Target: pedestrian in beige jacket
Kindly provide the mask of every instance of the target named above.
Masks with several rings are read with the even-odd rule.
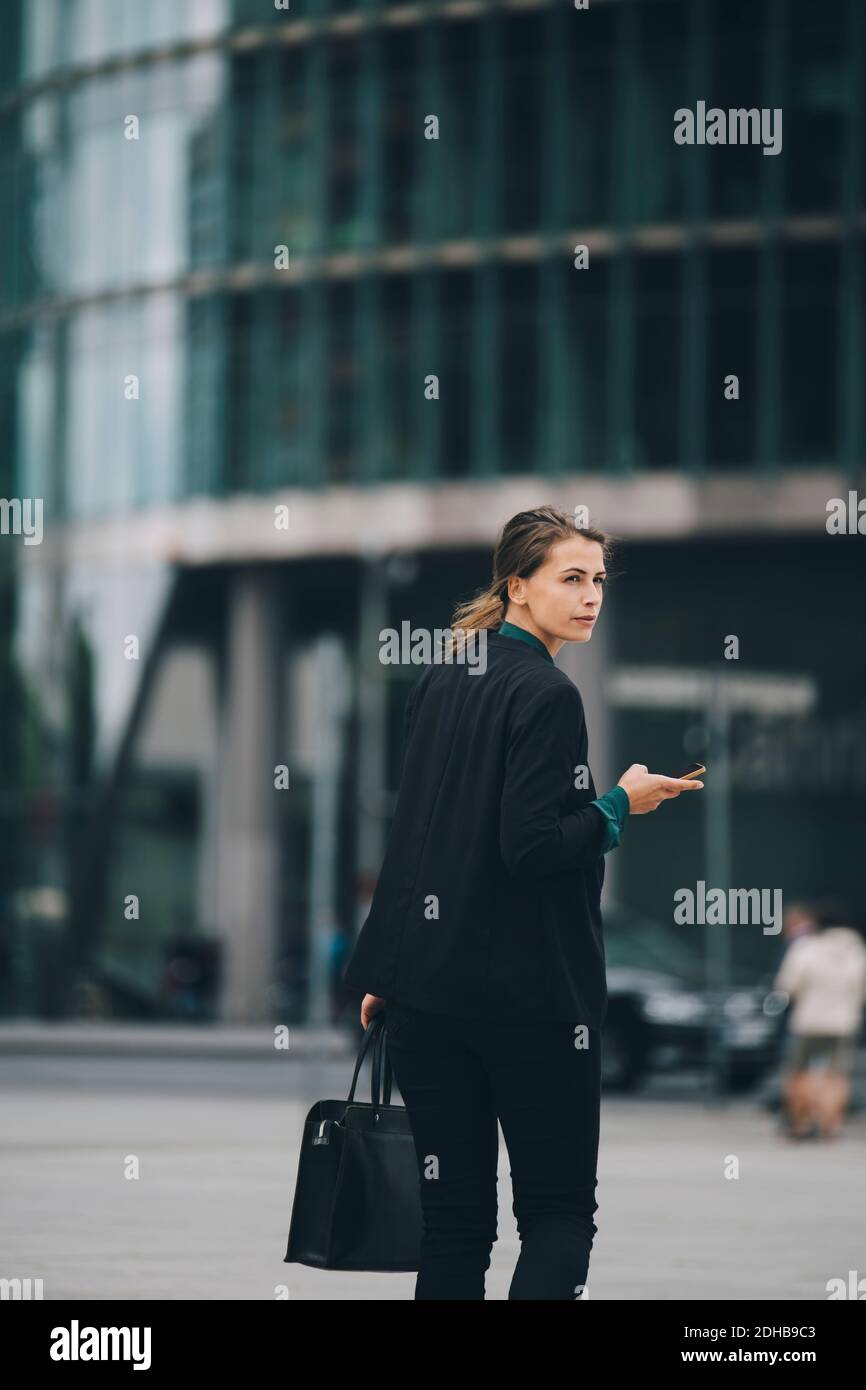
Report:
[[[866,946],[858,932],[843,924],[836,912],[819,913],[815,932],[795,939],[785,956],[775,979],[775,988],[789,995],[794,1002],[789,1025],[790,1041],[783,1082],[793,1138],[805,1137],[816,1126],[820,1137],[834,1137],[839,1133],[850,1095],[850,1078],[866,1000]]]

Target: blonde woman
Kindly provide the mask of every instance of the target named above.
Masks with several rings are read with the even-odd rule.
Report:
[[[572,518],[552,506],[514,515],[497,540],[490,586],[453,614],[450,660],[428,665],[408,696],[401,784],[385,858],[370,909],[343,978],[363,992],[362,1025],[385,1007],[390,1056],[414,1135],[424,1224],[415,1299],[481,1299],[497,1228],[498,1123],[508,1148],[521,1252],[510,1287],[510,1299],[576,1299],[585,1285],[595,1225],[601,1070],[600,1041],[607,1000],[600,900],[606,853],[618,844],[625,820],[704,784],[648,772],[645,765],[633,764],[604,796],[593,786],[582,700],[576,685],[553,662],[564,642],[588,643],[601,616],[611,542],[600,529],[576,529]],[[485,642],[483,675],[459,659],[463,643]]]

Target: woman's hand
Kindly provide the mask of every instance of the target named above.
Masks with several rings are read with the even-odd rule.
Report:
[[[631,814],[642,814],[655,810],[662,801],[678,796],[680,792],[702,788],[704,783],[693,779],[682,779],[659,774],[650,774],[644,764],[632,764],[619,780],[617,785],[622,786],[628,795]]]
[[[361,1016],[362,1026],[366,1030],[374,1015],[380,1011],[386,1004],[386,1000],[372,994],[366,994],[362,1002],[361,1009]]]

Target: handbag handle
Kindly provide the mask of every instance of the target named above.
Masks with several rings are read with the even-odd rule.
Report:
[[[371,1100],[374,1105],[389,1105],[391,1100],[392,1078],[392,1066],[387,1047],[387,1015],[385,1011],[382,1024],[373,1043],[371,1081]],[[382,1086],[380,1103],[380,1082]]]
[[[384,1034],[385,1022],[384,1013],[380,1010],[372,1019],[365,1031],[358,1053],[351,1084],[347,1099],[347,1104],[353,1102],[359,1073],[370,1044],[375,1044],[373,1054],[375,1074],[371,1076],[371,1102],[376,1105],[380,1104],[379,1097],[379,1089],[382,1043],[380,1035]],[[390,1100],[391,1084],[391,1060],[386,1058],[386,1075],[385,1088],[387,1098],[381,1103],[388,1104]]]

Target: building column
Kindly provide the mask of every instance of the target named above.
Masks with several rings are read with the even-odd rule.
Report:
[[[281,708],[282,627],[277,568],[251,567],[238,570],[228,585],[225,657],[219,714],[218,785],[215,830],[214,876],[217,890],[213,904],[215,929],[224,946],[220,1016],[223,1021],[250,1022],[270,1019],[277,940],[280,866],[279,798],[292,792],[275,788],[275,767],[287,761],[282,741]]]

